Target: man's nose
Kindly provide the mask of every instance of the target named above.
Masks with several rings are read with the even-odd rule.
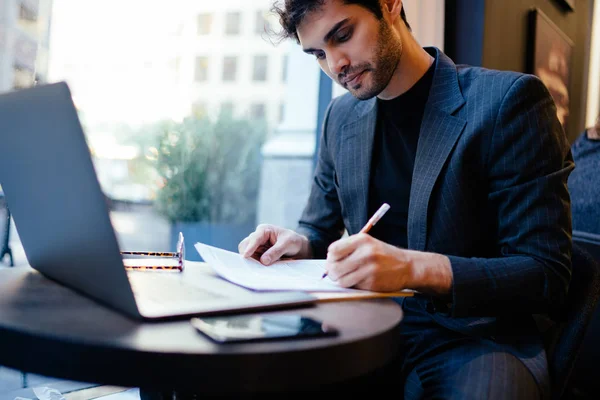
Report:
[[[330,70],[332,74],[337,75],[344,71],[349,64],[349,60],[345,54],[341,52],[331,52],[328,56],[328,64]]]

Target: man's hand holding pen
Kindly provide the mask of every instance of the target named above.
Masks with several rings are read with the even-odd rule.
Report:
[[[444,255],[402,249],[388,244],[370,236],[368,232],[383,216],[391,208],[385,202],[361,230],[358,234],[338,240],[329,246],[323,278],[328,276],[342,287],[351,287],[370,291],[389,292],[411,289],[435,295],[444,295],[450,293],[452,285],[452,271],[449,259]]]
[[[380,292],[390,292],[410,288],[414,279],[414,266],[408,252],[383,242],[365,233],[360,233],[339,240],[330,245],[328,249],[326,268],[329,278],[337,282],[340,286]]]
[[[368,233],[373,226],[381,219],[390,208],[389,204],[385,203],[373,214],[373,215],[367,222],[360,231],[359,233]],[[327,270],[322,276],[322,278],[325,278],[328,274]]]
[[[433,295],[445,295],[451,293],[452,283],[452,270],[448,257],[439,254],[402,249],[383,242],[365,233],[360,233],[339,240],[331,244],[328,249],[327,261],[325,266],[328,276],[341,286],[380,292],[391,292],[409,289]]]

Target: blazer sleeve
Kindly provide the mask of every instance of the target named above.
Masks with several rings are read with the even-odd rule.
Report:
[[[523,75],[513,83],[504,96],[496,118],[487,158],[489,217],[497,220],[497,234],[500,257],[487,259],[449,256],[453,271],[452,316],[495,315],[512,310],[529,313],[546,313],[562,305],[566,297],[571,275],[571,213],[567,179],[574,166],[568,141],[556,116],[555,104],[543,83],[535,76]]]
[[[296,232],[306,236],[311,244],[314,258],[325,258],[329,244],[339,239],[344,231],[344,226],[338,194],[335,182],[335,170],[329,146],[328,134],[330,134],[329,117],[336,100],[334,98],[326,110],[319,147],[318,157],[309,198],[301,216]]]

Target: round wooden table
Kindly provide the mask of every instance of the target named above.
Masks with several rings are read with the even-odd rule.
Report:
[[[130,319],[46,278],[30,267],[0,268],[0,365],[34,373],[80,381],[164,390],[176,389],[207,393],[247,393],[293,391],[339,382],[369,373],[390,361],[397,348],[399,337],[397,333],[403,313],[399,305],[391,299],[375,299],[320,303],[316,306],[269,313],[298,313],[316,318],[339,329],[340,335],[333,337],[240,344],[219,345],[204,337],[191,326],[189,319],[161,322],[143,322]]]

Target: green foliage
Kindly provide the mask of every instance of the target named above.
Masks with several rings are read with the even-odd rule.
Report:
[[[255,215],[261,164],[260,151],[266,130],[265,125],[241,119],[237,119],[228,114],[221,114],[214,123],[205,117],[190,117],[179,123],[170,122],[161,124],[155,163],[156,169],[164,184],[158,191],[155,204],[160,213],[171,221],[188,222],[202,221],[206,222],[239,223],[249,222]]]

